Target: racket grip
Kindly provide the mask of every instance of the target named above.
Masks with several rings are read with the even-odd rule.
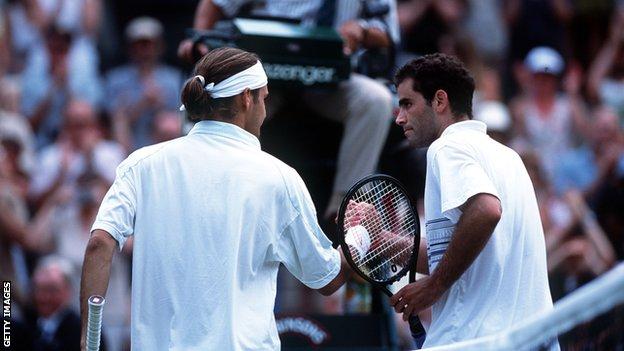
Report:
[[[105,303],[105,298],[101,296],[97,295],[92,295],[88,300],[88,319],[87,324],[86,347],[86,351],[99,351],[100,345],[101,334],[102,318],[102,310]]]
[[[408,320],[410,328],[411,333],[414,341],[419,349],[422,348],[426,336],[426,332],[421,322],[417,315],[411,315]]]

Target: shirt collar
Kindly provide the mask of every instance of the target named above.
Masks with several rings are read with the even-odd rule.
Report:
[[[465,121],[457,122],[450,125],[445,129],[441,135],[441,137],[457,132],[462,131],[474,131],[486,134],[487,128],[486,124],[480,121],[472,120],[467,120]]]
[[[257,137],[234,124],[220,121],[210,120],[204,120],[196,123],[187,135],[200,134],[211,134],[218,135],[234,139],[242,142],[250,146],[260,149],[260,143]]]

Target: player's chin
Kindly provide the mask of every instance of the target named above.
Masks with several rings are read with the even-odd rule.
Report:
[[[424,148],[428,147],[432,144],[435,139],[428,138],[427,136],[421,134],[417,134],[412,131],[408,131],[411,133],[406,133],[406,138],[409,144],[412,148]]]
[[[420,148],[425,147],[427,146],[423,139],[413,134],[409,135],[406,134],[406,137],[408,142],[411,147],[416,148]]]

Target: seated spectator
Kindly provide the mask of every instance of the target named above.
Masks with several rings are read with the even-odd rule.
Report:
[[[584,137],[589,130],[585,116],[585,107],[579,93],[580,87],[580,73],[576,71],[569,77],[565,92],[559,92],[560,79],[564,71],[565,62],[559,53],[549,47],[538,47],[531,50],[525,60],[525,66],[531,74],[530,90],[526,94],[515,98],[510,105],[518,139],[514,141],[516,148],[522,147],[521,144],[526,143],[532,149],[538,150],[540,159],[547,176],[552,179],[560,155],[571,148],[575,139],[579,135]]]
[[[33,291],[35,314],[31,319],[32,341],[32,351],[63,351],[80,350],[80,342],[81,322],[78,313],[68,306],[72,297],[71,283],[72,271],[71,264],[60,257],[48,256],[41,259],[33,274]]]
[[[129,151],[151,144],[151,133],[155,115],[162,109],[175,110],[179,107],[179,95],[181,83],[181,72],[174,68],[165,65],[161,62],[164,46],[162,38],[163,27],[156,19],[148,17],[140,17],[131,21],[126,28],[125,34],[128,44],[128,52],[130,59],[130,63],[112,70],[106,75],[106,109],[112,117],[115,139]]]
[[[93,106],[85,101],[74,100],[69,102],[64,111],[63,126],[62,133],[56,142],[42,150],[40,154],[37,171],[33,176],[30,194],[35,204],[39,204],[64,185],[71,187],[79,187],[79,180],[84,177],[96,177],[106,184],[111,184],[115,176],[115,165],[119,164],[125,155],[123,149],[116,143],[103,139],[96,118],[96,112]],[[76,204],[78,200],[75,196],[71,203]]]
[[[45,46],[36,46],[30,51],[23,76],[23,90],[29,93],[22,95],[22,111],[29,119],[37,140],[37,149],[41,149],[55,141],[60,132],[63,110],[68,101],[72,99],[81,99],[96,107],[100,99],[101,91],[99,77],[97,71],[97,63],[90,61],[88,57],[79,55],[70,56],[69,51],[74,39],[72,33],[58,27],[52,26],[45,31]]]

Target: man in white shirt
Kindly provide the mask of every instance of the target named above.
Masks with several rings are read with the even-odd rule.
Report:
[[[183,107],[196,124],[187,136],[140,149],[128,157],[118,168],[115,182],[105,197],[94,225],[84,260],[81,293],[83,328],[83,346],[86,324],[86,300],[91,294],[105,294],[115,244],[121,247],[127,238],[134,234],[131,339],[133,350],[278,350],[280,345],[273,313],[278,268],[281,263],[304,284],[325,294],[332,294],[344,281],[340,255],[318,226],[314,207],[306,188],[296,171],[275,158],[261,151],[258,136],[266,115],[264,101],[268,94],[266,75],[256,55],[232,48],[213,50],[195,65],[195,76],[187,81],[182,92]]]
[[[428,267],[418,267],[420,272],[428,276],[401,289],[390,299],[396,310],[406,318],[431,306],[432,318],[424,346],[431,347],[493,334],[541,312],[552,309],[546,266],[546,253],[542,227],[533,187],[526,170],[519,157],[514,151],[488,137],[484,123],[472,120],[472,97],[475,83],[465,68],[457,59],[440,53],[419,58],[402,67],[396,75],[400,110],[395,122],[404,128],[406,139],[415,147],[429,147],[427,155],[427,172],[425,192],[425,210],[427,249],[420,254],[428,256]],[[559,349],[555,341],[552,348]]]

